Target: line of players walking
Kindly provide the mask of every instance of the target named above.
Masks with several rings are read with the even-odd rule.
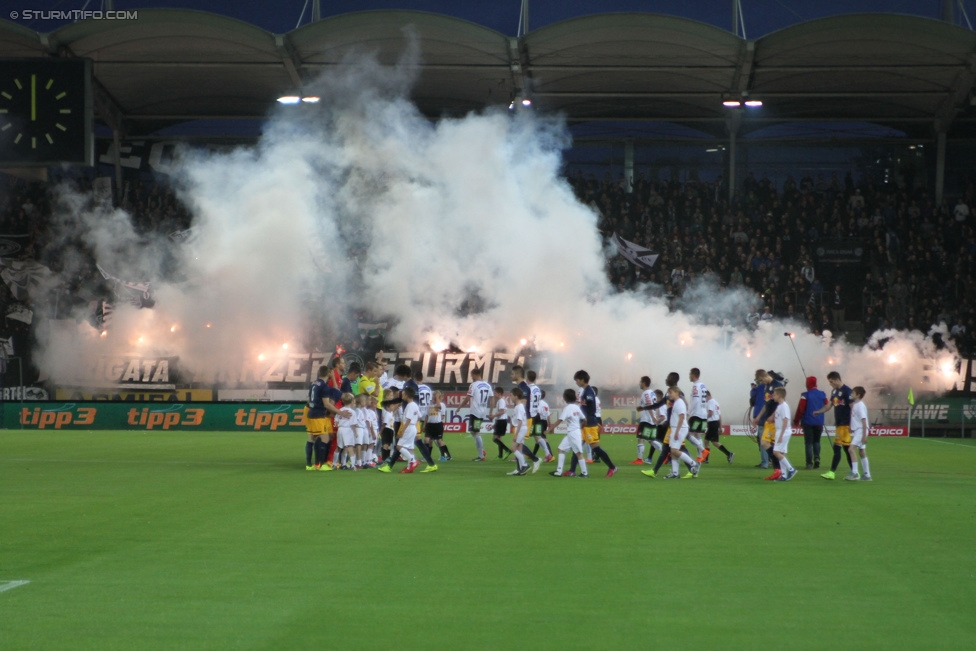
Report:
[[[407,464],[399,473],[412,474],[419,466],[418,453],[426,463],[423,474],[439,470],[431,452],[436,444],[441,462],[453,459],[443,439],[444,394],[422,384],[423,375],[406,365],[396,366],[392,380],[378,362],[367,362],[365,370],[354,364],[346,371],[343,359],[336,357],[330,366],[320,366],[318,377],[310,386],[304,417],[309,438],[306,444],[306,470],[320,470],[373,468],[389,474],[402,458]],[[472,369],[472,382],[467,393],[468,427],[477,448],[476,462],[487,461],[482,432],[486,420],[491,422],[492,439],[502,460],[514,455],[517,468],[506,474],[518,476],[537,472],[543,463],[557,460],[557,468],[548,474],[558,477],[589,477],[589,464],[602,461],[610,478],[619,470],[600,444],[601,407],[597,388],[590,385],[590,375],[583,369],[573,375],[577,390],[567,388],[562,395],[565,404],[555,423],[543,390],[536,385],[536,372],[515,365],[510,373],[514,387],[507,398],[502,386],[491,387],[480,368]],[[641,473],[652,478],[670,461],[670,471],[664,478],[696,478],[714,448],[720,451],[731,465],[736,455],[720,443],[721,408],[701,380],[699,368],[689,371],[691,386],[688,397],[678,386],[680,376],[673,372],[666,377],[667,390],[652,390],[649,376],[641,377],[638,409],[637,457],[630,465],[651,465]],[[837,425],[832,468],[821,476],[832,480],[844,449],[852,469],[847,479],[871,480],[865,447],[868,426],[863,387],[847,388],[835,372],[827,376],[834,390],[829,401],[816,387],[816,378],[810,377],[793,421],[803,425],[807,447],[807,468],[819,467],[819,440],[823,430],[823,413],[833,408]],[[790,481],[797,472],[786,456],[792,429],[785,387],[769,372],[760,369],[750,399],[753,426],[762,426],[760,467],[775,467],[768,480]],[[546,434],[563,426],[566,433],[554,454]],[[859,476],[851,455],[859,456],[865,473]],[[697,448],[698,457],[692,457],[686,442]],[[505,443],[508,433],[513,435],[511,448]],[[530,438],[535,440],[534,449],[529,449]],[[564,468],[569,454],[570,468]]]

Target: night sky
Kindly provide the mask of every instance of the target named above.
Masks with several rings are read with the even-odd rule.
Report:
[[[742,0],[747,37],[755,38],[795,23],[845,13],[890,12],[937,18],[941,17],[942,0]],[[732,19],[732,0],[605,0],[601,1],[567,0],[534,0],[530,5],[530,28],[535,29],[566,19],[590,14],[610,12],[641,12],[670,14],[700,21],[731,31]],[[336,0],[321,0],[322,17],[357,11],[379,9],[406,9],[442,13],[481,24],[508,35],[516,35],[521,0],[359,0],[355,2]],[[181,8],[204,10],[237,18],[276,33],[283,33],[295,28],[306,0],[283,0],[256,2],[235,0],[116,0],[115,9],[136,9],[150,7]],[[0,0],[0,17],[7,19],[13,10],[81,9],[86,3],[82,0]],[[21,19],[13,22],[43,32],[49,32],[63,25],[64,21],[25,21]],[[970,20],[976,19],[976,1],[965,1]],[[89,0],[87,10],[102,9],[105,0]],[[301,24],[310,21],[311,4],[309,0]],[[967,24],[957,10],[957,24]]]

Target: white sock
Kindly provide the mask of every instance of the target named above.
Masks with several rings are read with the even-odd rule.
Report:
[[[663,451],[663,446],[662,442],[656,439],[651,441],[651,445],[659,452]]]
[[[339,462],[340,457],[341,453],[340,449],[337,448],[333,456],[333,464],[334,466],[338,464]]]
[[[637,458],[642,459],[644,458],[645,445],[642,439],[637,445]]]
[[[869,476],[870,474],[868,459],[867,457],[863,457],[861,460],[861,464],[863,468],[863,471],[865,476]]]
[[[585,459],[581,459],[580,461],[579,459],[580,473],[581,475],[585,476],[588,474],[587,471],[586,463],[587,463]]]
[[[352,452],[349,456],[350,463],[352,467],[356,467],[357,457],[356,453]]]
[[[416,459],[411,450],[407,448],[403,448],[401,451],[401,457],[405,459],[409,463],[415,463]]]
[[[593,457],[592,453],[592,449],[589,444],[584,444],[584,455],[587,460],[591,462]]]
[[[484,447],[481,435],[479,434],[474,434],[473,437],[475,441],[479,457],[485,456],[484,451]]]
[[[520,449],[514,452],[514,454],[518,463],[518,467],[521,468],[527,466],[525,458]]]
[[[680,463],[678,459],[677,459],[672,451],[671,457],[671,461],[672,473],[676,475],[679,474],[680,468]]]
[[[681,451],[680,461],[684,462],[690,466],[696,462],[686,453]],[[672,457],[673,460],[673,454]]]
[[[558,474],[562,474],[564,468],[565,456],[564,452],[559,452],[557,460],[557,464],[556,473]]]
[[[794,467],[790,463],[785,456],[779,460],[781,471],[788,472],[793,471]]]
[[[552,453],[551,448],[547,439],[541,439],[541,444],[545,451],[547,457],[551,457]]]
[[[699,451],[699,455],[704,451],[704,447],[703,443],[701,439],[693,435],[689,434],[687,438]]]

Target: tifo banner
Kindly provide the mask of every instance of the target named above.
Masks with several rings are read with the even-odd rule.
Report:
[[[167,391],[143,391],[58,388],[55,392],[55,399],[67,401],[111,401],[134,402],[211,402],[214,398],[214,391],[210,389],[182,389]]]
[[[31,386],[27,387],[23,386],[14,386],[12,387],[4,387],[0,393],[0,400],[7,402],[30,401],[40,401],[49,399],[48,393],[44,388]]]
[[[152,388],[159,389],[165,386],[172,389],[178,380],[178,357],[142,357],[128,356],[108,357],[100,357],[99,359],[83,373],[83,377],[76,378],[79,386],[99,387],[114,386],[121,388]]]
[[[506,382],[512,366],[525,363],[537,372],[539,385],[549,385],[554,370],[549,356],[528,357],[510,353],[489,352],[485,353],[460,353],[421,351],[394,352],[386,351],[376,355],[375,359],[385,366],[391,376],[396,365],[405,364],[424,375],[423,382],[433,388],[466,386],[472,382],[471,369],[483,368],[485,380],[493,384]],[[224,392],[228,389],[245,391],[247,387],[255,388],[307,390],[321,364],[331,362],[334,352],[293,353],[265,355],[242,361],[235,366],[214,370],[208,374],[199,373],[195,378],[196,382],[211,383],[225,389],[219,392],[221,399],[232,394]],[[366,361],[351,353],[343,356],[347,363]],[[119,359],[109,367],[117,371]]]
[[[332,351],[260,356],[245,360],[228,368],[215,369],[195,375],[194,382],[244,391],[244,387],[275,389],[297,389],[306,391],[316,376],[318,367],[332,359]],[[506,382],[512,366],[526,363],[526,356],[507,353],[463,353],[406,351],[380,353],[377,357],[391,375],[395,365],[404,364],[424,374],[423,382],[431,387],[467,385],[472,381],[470,373],[475,368],[483,369],[485,379],[493,384]],[[76,379],[79,386],[100,387],[116,386],[129,389],[154,388],[160,385],[180,385],[179,357],[107,357],[102,357],[89,368],[84,376]],[[539,385],[550,385],[553,372],[550,357],[529,357],[528,366],[537,372]],[[346,355],[347,367],[354,355]]]

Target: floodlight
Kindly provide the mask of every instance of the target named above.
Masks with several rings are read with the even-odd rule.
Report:
[[[286,96],[282,96],[276,99],[279,103],[288,105],[300,103],[301,99],[298,95],[288,95]]]

